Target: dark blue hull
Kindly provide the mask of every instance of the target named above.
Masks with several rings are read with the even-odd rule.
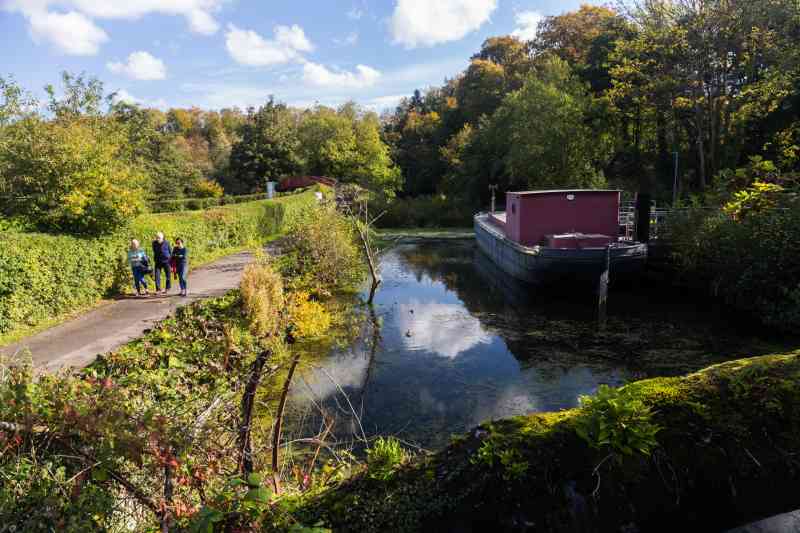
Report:
[[[501,230],[489,222],[486,214],[479,214],[474,217],[474,225],[476,240],[480,249],[496,264],[504,271],[516,278],[528,283],[537,284],[576,281],[596,282],[605,268],[606,256],[606,248],[562,249],[537,246],[523,246],[508,239]],[[647,258],[647,245],[642,243],[617,243],[611,247],[611,279],[634,276],[644,269]]]

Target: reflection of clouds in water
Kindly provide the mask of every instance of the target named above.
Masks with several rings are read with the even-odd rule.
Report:
[[[416,408],[429,413],[434,412],[441,415],[445,414],[447,412],[447,408],[444,402],[435,398],[428,388],[421,388],[418,393],[419,401],[419,406]]]
[[[410,350],[426,350],[445,357],[453,358],[481,343],[489,343],[492,338],[483,328],[478,319],[472,316],[460,305],[437,303],[428,303],[411,300],[407,303],[399,304],[396,315],[397,329],[401,332],[404,346]],[[406,336],[407,330],[412,336]]]
[[[506,385],[494,393],[483,396],[477,401],[473,414],[469,421],[469,426],[477,425],[489,420],[530,413],[555,410],[577,406],[579,396],[593,393],[604,380],[587,367],[573,367],[555,376],[551,374],[544,376],[534,369],[524,369],[517,381]],[[617,386],[616,379],[612,378],[613,384]]]
[[[336,383],[350,395],[354,391],[361,391],[365,381],[369,363],[369,354],[359,349],[338,354],[315,366],[306,369],[301,374],[308,386],[293,387],[293,392],[305,397],[311,394],[315,399],[322,400],[339,393]]]

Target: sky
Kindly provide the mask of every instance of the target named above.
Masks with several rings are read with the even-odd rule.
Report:
[[[272,95],[278,100],[300,108],[319,104],[335,106],[350,100],[377,111],[393,108],[402,97],[411,95],[415,89],[437,86],[466,68],[468,61],[488,36],[511,34],[530,39],[541,17],[579,8],[582,0],[221,0],[0,0],[0,76],[12,76],[19,84],[41,98],[45,84],[58,84],[61,71],[84,72],[103,81],[108,92],[117,92],[119,98],[144,105],[163,108],[196,106],[207,109],[258,106]]]

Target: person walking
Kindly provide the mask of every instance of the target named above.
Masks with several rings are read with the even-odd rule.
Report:
[[[140,248],[140,244],[138,240],[132,239],[130,243],[130,247],[127,254],[127,259],[132,271],[134,281],[134,285],[137,295],[142,296],[142,289],[143,287],[145,297],[149,295],[147,282],[145,277],[149,270],[149,260],[145,252]]]
[[[155,279],[156,293],[165,294],[171,290],[171,273],[170,264],[172,251],[169,243],[164,237],[163,232],[158,232],[155,239],[152,243],[155,274]],[[165,276],[165,289],[161,291],[161,276],[162,272]]]
[[[181,292],[181,296],[188,296],[188,285],[187,281],[188,273],[188,250],[181,238],[176,238],[174,247],[172,250],[172,259],[175,271],[178,277]]]

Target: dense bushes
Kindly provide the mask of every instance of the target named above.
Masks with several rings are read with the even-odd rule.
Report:
[[[385,212],[376,222],[380,227],[389,228],[454,227],[470,227],[472,223],[472,216],[475,210],[466,203],[440,195],[396,198],[388,202],[378,202],[371,210],[376,213]]]
[[[210,197],[155,201],[149,203],[150,211],[156,213],[165,213],[179,211],[186,211],[204,209],[216,206],[231,205],[267,199],[267,193],[257,193],[257,194]],[[273,196],[278,197],[291,193],[279,193],[275,192]]]
[[[36,325],[91,305],[101,298],[124,288],[129,280],[129,271],[125,261],[125,252],[131,238],[138,238],[146,249],[157,231],[163,231],[171,241],[180,235],[190,248],[193,265],[212,260],[233,250],[262,243],[269,236],[282,231],[286,223],[294,218],[302,207],[316,201],[312,192],[273,201],[255,202],[209,210],[165,215],[148,214],[137,217],[127,231],[97,238],[85,238],[14,232],[0,233],[0,320],[0,336],[17,329]]]
[[[678,270],[695,281],[708,282],[713,293],[738,309],[753,315],[768,325],[785,331],[800,332],[800,231],[800,210],[796,209],[775,209],[749,213],[747,217],[739,220],[715,211],[692,210],[674,218],[670,223],[669,237]]]

